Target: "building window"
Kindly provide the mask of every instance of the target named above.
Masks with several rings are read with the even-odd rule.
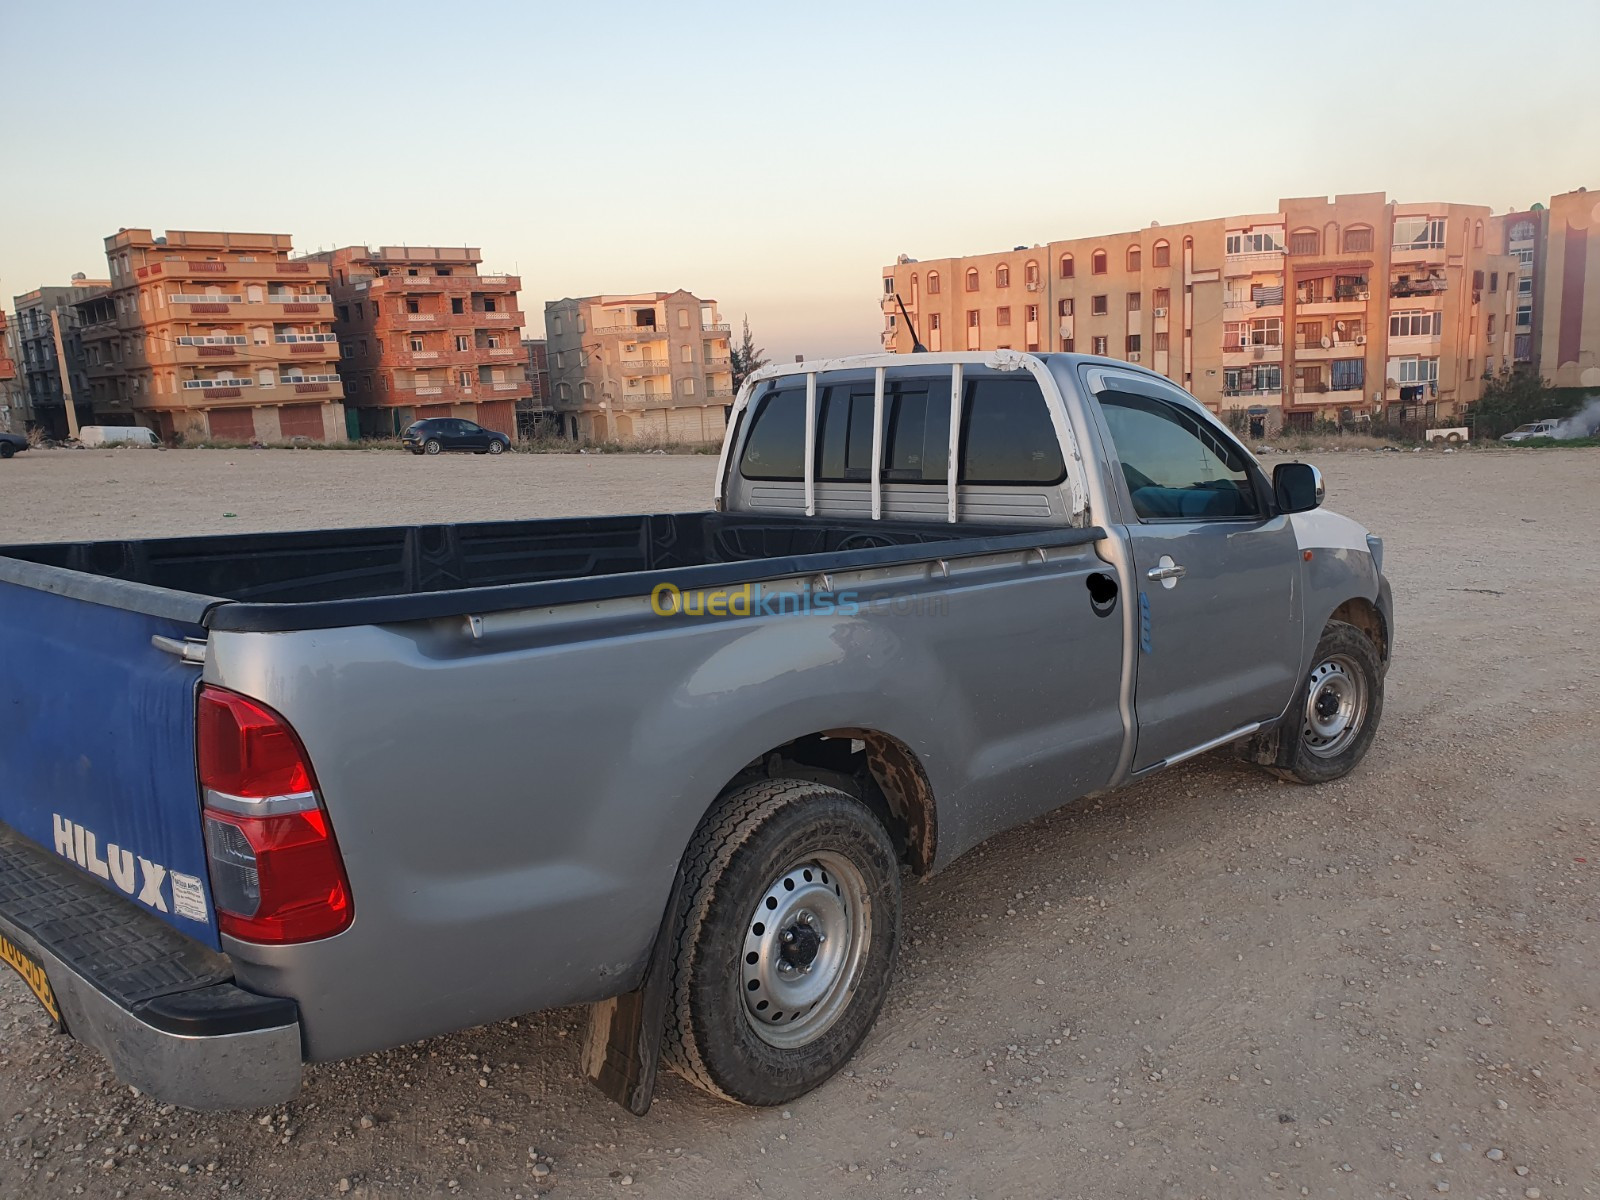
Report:
[[[1498,292],[1499,272],[1490,272],[1489,281],[1489,292],[1493,294]]]
[[[406,299],[406,311],[413,314],[421,312],[418,299]]]
[[[1165,332],[1158,332],[1153,335],[1153,349],[1157,352],[1166,352],[1169,348],[1169,334]]]
[[[1141,350],[1141,335],[1137,334],[1130,334],[1126,336],[1126,351],[1129,355],[1138,354]]]
[[[1099,356],[1106,356],[1108,353],[1108,338],[1102,335],[1092,337],[1092,354]]]
[[[1406,357],[1397,360],[1397,380],[1400,384],[1437,383],[1439,358],[1426,358]]]
[[[483,311],[487,313],[497,312],[497,303],[495,298],[491,297],[485,297],[483,303]]]
[[[1031,260],[1025,264],[1025,285],[1032,290],[1037,290],[1040,280],[1039,265],[1037,261]]]
[[[696,387],[695,380],[691,378],[682,380],[682,394],[686,396],[693,396],[696,392]]]
[[[686,344],[680,347],[680,361],[684,363],[693,363],[693,351],[690,345]],[[707,357],[710,357],[708,353]]]
[[[1137,292],[1132,292],[1127,295],[1127,312],[1137,312],[1141,310],[1141,294]]]
[[[979,271],[975,268],[970,268],[966,271],[965,278],[965,287],[967,292],[977,292],[979,289]]]
[[[1011,310],[1009,306],[1002,306],[996,309],[996,326],[1009,327],[1011,323]]]
[[[1062,254],[1059,265],[1059,277],[1065,279],[1074,277],[1075,270],[1074,265],[1074,257],[1070,254]]]
[[[1516,309],[1515,318],[1517,328],[1527,328],[1531,327],[1531,305],[1519,305]]]
[[[1073,317],[1073,298],[1063,298],[1058,303],[1058,314],[1063,317]]]
[[[1441,323],[1442,315],[1439,311],[1403,310],[1390,314],[1389,337],[1439,336],[1441,332]]]
[[[1155,268],[1165,268],[1170,266],[1170,243],[1165,240],[1160,240],[1154,244],[1152,252],[1152,263]]]
[[[969,329],[977,330],[980,326],[980,315],[979,310],[968,310],[967,315],[967,324]]]
[[[1320,253],[1320,236],[1317,231],[1310,229],[1295,230],[1290,236],[1289,251],[1290,255],[1316,255]]]
[[[471,371],[467,370],[458,370],[457,375],[457,383],[459,387],[466,389],[470,389],[475,381],[474,377]]]
[[[452,314],[463,314],[465,310],[464,298],[457,297],[451,299],[451,310]]]
[[[1074,339],[1070,337],[1063,337],[1060,339],[1061,347],[1061,352],[1068,353],[1074,352]]]
[[[1141,271],[1142,252],[1140,246],[1130,246],[1126,252],[1126,268],[1129,273]]]
[[[997,288],[1009,288],[1010,281],[1009,266],[1006,264],[1000,264],[996,269],[996,284]]]
[[[1092,273],[1095,275],[1102,275],[1107,273],[1107,269],[1108,257],[1106,252],[1102,250],[1095,250],[1092,256]]]
[[[893,275],[883,278],[885,296],[890,296],[894,295],[896,290]]]
[[[940,275],[937,271],[930,271],[928,275],[927,289],[930,295],[935,295],[940,294],[941,290]]]
[[[1108,314],[1108,296],[1104,294],[1093,296],[1091,300],[1091,315],[1099,316]]]
[[[1030,323],[1035,323],[1038,319],[1038,305],[1028,305],[1026,308],[1026,320]]]
[[[1276,232],[1269,231],[1229,233],[1225,239],[1225,254],[1232,256],[1263,253],[1282,253],[1284,248]]]
[[[1153,291],[1152,298],[1152,304],[1158,316],[1164,316],[1170,305],[1170,288],[1158,288]]]
[[[940,314],[933,313],[928,315],[928,327],[930,332],[938,332],[941,328],[941,323]]]
[[[467,335],[459,334],[455,336],[455,347],[456,351],[461,352],[468,351],[471,347],[471,338]]]
[[[1405,250],[1443,249],[1445,243],[1445,219],[1422,216],[1396,217],[1393,227],[1393,249]]]
[[[1524,276],[1518,279],[1517,295],[1522,296],[1531,296],[1533,291],[1533,278]]]
[[[414,352],[424,351],[425,347],[424,339],[419,335],[411,335],[409,339],[410,349]]]
[[[1360,358],[1332,360],[1331,365],[1331,388],[1335,391],[1361,390],[1364,386],[1364,360]]]
[[[1491,313],[1487,315],[1486,322],[1486,337],[1491,339],[1495,336],[1496,328],[1496,315]]]
[[[1475,222],[1473,240],[1474,247],[1481,248],[1483,245],[1483,222],[1479,220]]]
[[[342,357],[348,359],[354,357],[355,351],[354,344],[346,343],[341,346]]]

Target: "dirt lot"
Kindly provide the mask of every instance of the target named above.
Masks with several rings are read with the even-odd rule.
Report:
[[[9,971],[0,975],[0,1195],[502,1196],[927,1197],[1571,1196],[1600,1194],[1600,749],[1594,704],[1600,691],[1600,451],[1325,455],[1331,503],[1386,537],[1400,634],[1382,732],[1366,764],[1342,784],[1302,790],[1216,755],[1002,837],[910,892],[900,976],[883,1017],[849,1071],[782,1112],[732,1109],[667,1076],[649,1117],[632,1119],[577,1078],[580,1012],[554,1012],[308,1072],[301,1099],[274,1112],[206,1116],[159,1108],[112,1081],[96,1054],[49,1034],[37,1006]],[[0,463],[0,515],[10,539],[76,538],[701,507],[716,460],[703,457],[461,457],[425,462],[391,453],[55,451]]]

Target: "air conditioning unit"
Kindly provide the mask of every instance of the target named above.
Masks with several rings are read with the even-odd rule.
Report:
[[[1368,301],[1370,298],[1370,291],[1358,291],[1354,297],[1359,301]]]
[[[1163,319],[1167,317],[1168,311],[1166,307],[1157,307],[1153,309],[1153,316],[1157,319]]]
[[[1354,339],[1355,344],[1359,346],[1364,346],[1367,342],[1367,337],[1363,334],[1357,334]]]
[[[1127,361],[1133,363],[1137,363],[1141,361],[1141,353],[1137,351],[1128,353],[1127,357]]]
[[[1030,282],[1025,285],[1026,289],[1031,292],[1036,292],[1041,291],[1043,286],[1041,282]]]

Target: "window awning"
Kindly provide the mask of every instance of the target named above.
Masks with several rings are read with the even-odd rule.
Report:
[[[1294,270],[1293,278],[1295,283],[1343,275],[1365,275],[1370,273],[1373,265],[1371,260],[1342,262],[1334,264],[1321,264],[1305,268],[1298,268]]]

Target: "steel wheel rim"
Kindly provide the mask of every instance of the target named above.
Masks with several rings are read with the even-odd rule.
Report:
[[[1308,752],[1319,758],[1333,758],[1345,751],[1359,734],[1369,706],[1366,679],[1358,664],[1345,655],[1334,655],[1317,665],[1310,674],[1303,716],[1303,742]]]
[[[758,1037],[774,1047],[793,1050],[819,1038],[845,1011],[857,985],[871,938],[871,903],[864,876],[847,858],[827,851],[793,864],[770,882],[747,922],[741,954],[740,986],[747,1020]]]

